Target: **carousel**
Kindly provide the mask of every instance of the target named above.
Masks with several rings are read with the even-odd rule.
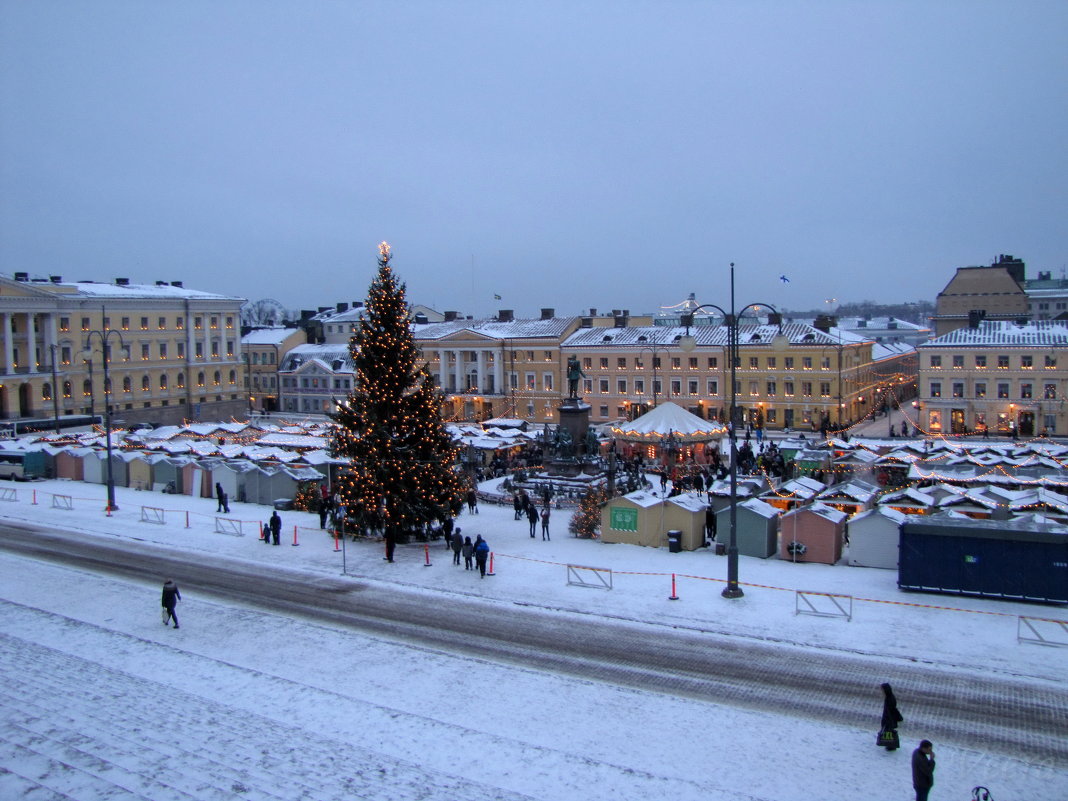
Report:
[[[665,402],[635,420],[614,426],[610,429],[618,453],[629,460],[639,455],[645,463],[657,463],[670,467],[683,464],[696,464],[701,465],[714,463],[723,437],[726,433],[726,426],[718,421],[707,421],[671,402]]]

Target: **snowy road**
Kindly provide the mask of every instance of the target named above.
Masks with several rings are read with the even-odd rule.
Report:
[[[148,544],[84,538],[22,526],[4,526],[3,548],[133,578],[168,574],[189,590],[243,603],[259,609],[342,625],[371,635],[448,653],[456,653],[696,700],[846,724],[855,723],[858,710],[871,705],[872,688],[887,680],[910,698],[916,711],[910,721],[936,738],[1058,766],[1068,765],[1068,743],[1063,722],[1068,718],[1068,691],[1058,684],[1002,676],[962,677],[935,666],[880,660],[824,649],[801,648],[695,630],[611,620],[442,594],[353,579],[322,577],[221,557],[205,560],[201,553],[183,557]]]

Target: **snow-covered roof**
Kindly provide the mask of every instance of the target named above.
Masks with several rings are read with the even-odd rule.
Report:
[[[919,348],[942,348],[956,345],[1001,347],[1007,346],[1068,347],[1068,324],[1062,321],[1046,320],[1036,320],[1020,323],[1012,321],[994,320],[982,320],[976,328],[965,327],[954,330],[929,342],[918,345]]]
[[[726,429],[721,423],[704,420],[669,401],[661,404],[654,409],[628,423],[621,423],[611,429],[613,435],[624,439],[653,440],[673,434],[680,443],[710,440],[724,433]]]
[[[301,329],[278,327],[264,328],[253,330],[241,338],[242,345],[280,345],[290,336],[301,331]]]
[[[473,320],[457,320],[419,324],[413,323],[411,327],[414,337],[417,341],[438,340],[463,332],[475,333],[484,337],[497,340],[541,338],[558,338],[577,321],[575,317],[552,317],[533,319],[517,319],[509,321],[502,321],[495,318],[488,318]]]

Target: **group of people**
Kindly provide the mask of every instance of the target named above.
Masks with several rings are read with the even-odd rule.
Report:
[[[543,507],[539,510],[536,504],[527,493],[520,491],[513,495],[514,520],[526,519],[529,525],[529,536],[535,539],[539,520],[541,524],[542,541],[547,541],[551,539],[549,530],[551,514],[549,501],[547,495]]]
[[[465,570],[471,570],[477,568],[482,578],[486,576],[488,558],[490,553],[488,542],[478,535],[473,543],[469,536],[463,537],[461,528],[456,527],[452,534],[446,538],[446,545],[453,551],[453,564],[459,566],[461,557],[463,557]]]
[[[272,544],[276,546],[280,544],[281,520],[276,509],[272,514],[269,520],[262,525],[261,534],[261,540],[266,544]]]
[[[912,777],[916,801],[928,801],[928,796],[934,783],[935,758],[931,741],[923,739],[912,753],[911,763]],[[897,727],[904,719],[898,708],[895,695],[889,683],[884,683],[880,686],[884,694],[884,700],[879,733],[877,737],[877,745],[889,751],[894,751],[901,747]]]

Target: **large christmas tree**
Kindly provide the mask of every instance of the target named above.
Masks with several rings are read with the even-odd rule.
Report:
[[[349,514],[359,519],[374,519],[382,524],[389,547],[408,532],[422,528],[427,521],[442,520],[459,506],[464,490],[460,476],[454,468],[457,454],[440,416],[440,397],[411,334],[404,284],[398,282],[390,267],[391,253],[387,243],[380,244],[379,271],[370,288],[364,317],[349,342],[355,369],[356,384],[346,400],[331,416],[337,424],[331,447],[332,455],[351,459],[351,463],[340,471],[336,487]]]

